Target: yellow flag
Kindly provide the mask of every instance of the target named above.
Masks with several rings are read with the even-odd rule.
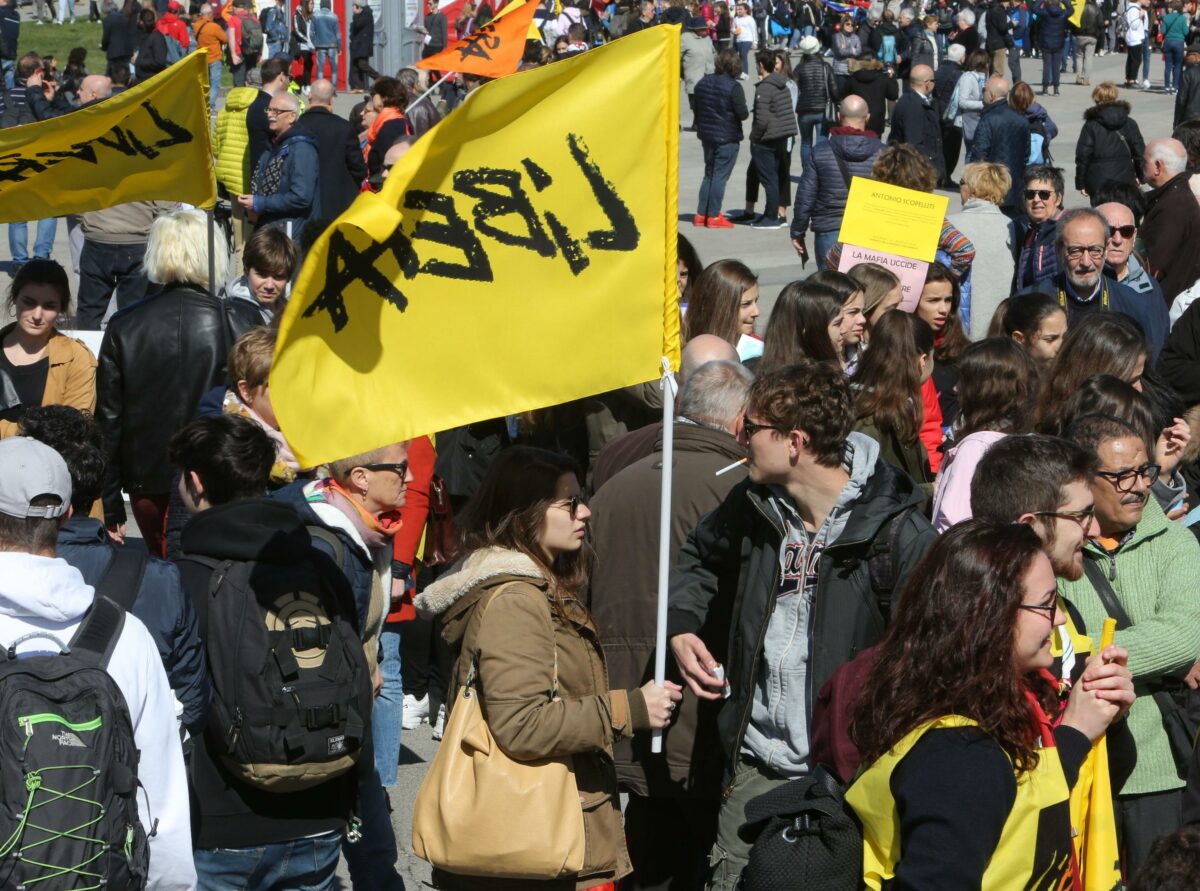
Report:
[[[210,208],[217,198],[209,131],[207,55],[199,50],[145,82],[101,102],[46,121],[0,131],[0,222],[15,222],[93,211],[127,202],[147,200],[177,201]]]
[[[497,80],[474,91],[462,106],[426,135],[394,166],[381,194],[363,194],[320,238],[310,251],[282,320],[270,382],[274,414],[302,466],[311,466],[435,431],[577,399],[658,378],[664,356],[676,367],[679,348],[676,270],[679,28],[663,26],[642,32],[564,61]]]
[[[500,19],[522,7],[525,2],[534,3],[538,0],[513,0],[513,2],[506,4],[502,10],[496,14],[495,19]],[[528,28],[527,39],[541,42],[542,35],[537,25],[531,22]]]
[[[1076,783],[1071,792],[1070,805],[1072,824],[1077,830],[1075,840],[1076,852],[1085,891],[1114,891],[1120,887],[1121,879],[1113,797],[1110,780],[1106,737],[1102,737],[1095,742],[1081,766]],[[1112,619],[1106,619],[1098,652],[1102,652],[1112,641],[1116,622]]]

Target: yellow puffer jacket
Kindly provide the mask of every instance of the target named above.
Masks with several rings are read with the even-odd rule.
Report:
[[[249,167],[249,139],[247,123],[247,111],[259,93],[258,88],[246,86],[232,89],[227,97],[225,106],[218,114],[215,122],[213,143],[217,179],[232,196],[247,194],[250,190],[251,171]]]

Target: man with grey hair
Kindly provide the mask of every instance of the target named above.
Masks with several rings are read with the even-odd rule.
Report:
[[[940,125],[942,137],[944,168],[946,172],[939,184],[940,188],[958,189],[958,186],[950,178],[957,167],[963,140],[961,127],[955,126],[954,116],[947,116],[955,90],[963,72],[962,64],[965,58],[965,49],[959,42],[949,45],[942,60],[936,68],[935,76],[934,99],[942,113]]]
[[[273,137],[273,146],[260,158],[251,183],[251,194],[238,195],[237,204],[244,209],[248,219],[260,225],[279,224],[294,240],[298,240],[305,223],[322,216],[320,187],[321,171],[317,143],[313,137],[295,127],[301,112],[298,97],[284,90],[272,96],[267,107],[268,125]]]
[[[296,127],[297,132],[305,133],[314,139],[320,164],[320,202],[322,215],[330,220],[338,217],[347,209],[361,190],[362,184],[367,175],[367,167],[356,133],[350,123],[333,110],[334,84],[326,79],[316,79],[310,86],[309,107],[300,117]]]
[[[806,231],[812,226],[814,240],[814,254],[819,264],[837,240],[848,197],[850,179],[854,176],[870,177],[873,164],[883,148],[883,142],[868,128],[871,123],[867,103],[861,96],[850,95],[841,101],[838,114],[839,124],[829,131],[828,138],[812,147],[811,163],[805,166],[796,195],[790,229],[792,243],[803,264],[808,258],[805,242]],[[878,122],[877,129],[882,130],[883,122]]]
[[[1200,252],[1195,248],[1200,242],[1200,206],[1190,189],[1186,149],[1180,141],[1169,137],[1149,141],[1144,154],[1144,179],[1155,188],[1147,196],[1145,213],[1141,230],[1149,271],[1159,280],[1168,309],[1176,296],[1193,285],[1200,276]]]
[[[624,742],[614,749],[619,784],[631,796],[624,816],[630,856],[641,887],[693,887],[715,839],[723,766],[715,719],[722,701],[702,701],[688,690],[680,704],[678,719],[664,733],[665,759]],[[662,476],[661,429],[652,452],[613,477],[591,498],[593,541],[598,558],[590,587],[590,605],[605,653],[611,686],[638,686],[653,676],[657,598],[659,499]],[[703,364],[690,375],[680,395],[675,426],[670,554],[671,563],[687,534],[703,515],[718,507],[733,488],[745,479],[745,449],[737,439],[752,375],[736,361],[718,360]],[[729,634],[716,614],[699,633],[717,653]]]
[[[956,30],[951,34],[951,43],[964,46],[964,55],[980,48],[980,36],[976,26],[976,17],[974,11],[969,8],[964,8],[958,14],[955,19]]]
[[[1109,226],[1104,216],[1094,208],[1074,208],[1063,213],[1057,220],[1055,240],[1059,272],[1054,277],[1040,280],[1034,289],[1056,298],[1068,315],[1068,326],[1073,326],[1083,317],[1094,312],[1111,311],[1124,313],[1139,323],[1146,336],[1151,361],[1156,358],[1170,329],[1165,305],[1147,299],[1103,273],[1110,235]]]
[[[1009,170],[1012,184],[1001,206],[1011,218],[1020,214],[1023,177],[1030,151],[1031,127],[1026,117],[1008,103],[1009,83],[1003,76],[993,76],[987,81],[984,92],[984,107],[975,134],[975,151],[978,160],[1002,164]]]

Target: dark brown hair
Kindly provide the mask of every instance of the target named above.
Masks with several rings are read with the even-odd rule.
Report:
[[[842,466],[846,441],[854,420],[852,396],[840,363],[807,361],[795,365],[762,371],[751,388],[748,400],[748,410],[757,414],[769,425],[804,431],[809,437],[809,446],[818,464],[830,467]]]
[[[922,383],[917,361],[922,354],[932,355],[934,344],[934,331],[924,320],[905,312],[890,312],[880,319],[873,330],[870,348],[866,350],[854,378],[858,418],[870,417],[881,432],[891,432],[902,444],[916,441],[923,418],[923,405],[920,394]]]
[[[965,332],[960,314],[961,290],[958,277],[951,269],[939,262],[934,262],[929,265],[924,284],[943,282],[950,284],[952,289],[952,300],[950,313],[940,334],[935,349],[935,354],[938,361],[951,365],[955,364],[970,341]]]
[[[1091,313],[1069,329],[1059,352],[1051,364],[1043,385],[1036,418],[1037,430],[1051,434],[1057,429],[1056,414],[1083,382],[1094,375],[1109,374],[1131,383],[1139,359],[1148,353],[1144,334],[1135,322],[1122,314],[1113,312]]]
[[[1032,430],[1033,412],[1040,385],[1039,370],[1025,349],[1009,337],[990,337],[970,345],[964,350],[957,366],[960,376],[957,388],[961,411],[959,438],[981,431],[991,431],[1018,435]]]
[[[45,285],[57,290],[60,302],[59,311],[60,315],[65,316],[69,314],[71,301],[70,286],[67,274],[62,265],[53,260],[41,258],[33,258],[21,265],[14,275],[9,291],[8,303],[14,308],[23,289],[29,285]]]
[[[787,285],[777,297],[764,337],[764,349],[760,368],[764,370],[784,367],[795,364],[805,359],[822,362],[840,362],[840,358],[829,335],[829,325],[841,310],[843,301],[831,287],[806,281],[796,281]]]
[[[932,192],[937,184],[938,176],[934,167],[917,149],[908,144],[902,143],[886,147],[880,154],[872,167],[872,178],[889,184],[924,192]]]
[[[252,269],[259,274],[287,278],[292,276],[299,258],[299,254],[295,244],[278,225],[265,225],[255,230],[246,243],[243,258],[244,269],[247,274]]]
[[[1015,627],[1025,576],[1043,546],[1035,531],[1026,524],[1000,524],[974,519],[956,525],[938,538],[907,580],[871,672],[862,689],[849,732],[867,764],[881,757],[907,734],[926,722],[949,714],[971,718],[1007,753],[1018,773],[1034,769],[1038,762],[1036,729],[1024,690],[1032,690],[1046,709],[1052,709],[1055,696],[1051,686],[1037,673],[1020,676],[1014,664]]]
[[[719,75],[723,74],[738,78],[743,73],[739,54],[736,50],[730,49],[724,49],[717,53],[715,64],[715,73]]]
[[[757,277],[744,263],[730,258],[713,262],[693,279],[689,279],[689,301],[684,323],[684,343],[700,334],[714,334],[735,346],[740,337],[738,321],[742,296],[757,283]]]

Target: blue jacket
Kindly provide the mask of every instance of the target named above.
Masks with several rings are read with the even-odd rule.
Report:
[[[731,76],[723,74],[707,74],[697,82],[694,93],[695,111],[694,116],[697,135],[703,143],[718,145],[740,142],[743,138],[742,122],[749,118],[749,112],[740,83]]]
[[[1030,141],[1031,127],[1026,117],[1011,107],[1006,99],[992,102],[984,107],[975,135],[975,150],[979,158],[985,161],[1002,164],[1007,168],[1011,176],[1011,186],[1001,206],[1005,208],[1020,208],[1023,189],[1023,176],[1030,153]]]
[[[182,724],[194,735],[201,733],[205,724],[211,693],[204,650],[199,634],[194,606],[184,591],[177,566],[151,555],[147,560],[141,585],[131,611],[148,629],[156,644],[172,690],[183,706]],[[72,517],[58,530],[57,555],[80,571],[86,583],[94,587],[99,583],[114,556],[116,546],[110,539],[100,521],[87,517]]]
[[[1127,315],[1139,324],[1145,334],[1148,347],[1147,366],[1153,365],[1169,334],[1170,324],[1165,302],[1152,294],[1138,293],[1105,274],[1104,283],[1108,292],[1109,310]],[[1066,308],[1069,326],[1073,326],[1086,315],[1100,310],[1101,297],[1097,297],[1086,303],[1075,299],[1065,280],[1065,275],[1059,274],[1053,278],[1040,281],[1034,289],[1057,298],[1061,289],[1067,295]]]
[[[813,147],[811,162],[805,167],[796,195],[791,224],[791,238],[803,238],[809,227],[815,232],[836,231],[840,229],[848,195],[849,187],[838,162],[839,158],[844,162],[848,176],[870,177],[874,162],[885,146],[873,133],[835,127],[828,139]]]
[[[330,9],[319,8],[314,11],[309,24],[309,37],[315,48],[322,49],[336,48],[341,51],[342,44],[340,23],[335,13]]]
[[[261,157],[252,182],[254,209],[259,215],[258,226],[276,223],[285,229],[287,221],[292,223],[292,239],[298,240],[303,226],[309,219],[320,219],[322,214],[320,202],[319,175],[320,166],[317,145],[312,137],[297,131],[287,133]],[[276,188],[272,192],[261,191],[269,168],[275,164],[281,164],[283,169]]]
[[[1064,0],[1062,5],[1055,4],[1053,9],[1045,2],[1039,3],[1035,9],[1039,23],[1037,44],[1039,49],[1054,52],[1062,50],[1065,44],[1068,19],[1073,14],[1074,8],[1070,0]]]

